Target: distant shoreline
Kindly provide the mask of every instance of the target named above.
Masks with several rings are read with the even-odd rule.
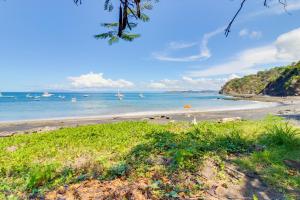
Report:
[[[279,106],[278,102],[265,102],[266,104],[259,103],[251,105],[245,105],[237,107],[228,107],[213,109],[209,108],[205,109],[198,109],[198,108],[186,110],[171,110],[151,111],[147,111],[133,112],[117,114],[101,115],[81,116],[69,117],[65,117],[43,118],[34,119],[20,120],[16,120],[0,121],[0,126],[3,124],[25,123],[42,122],[52,121],[85,120],[93,120],[98,119],[100,120],[105,119],[122,118],[127,119],[125,118],[130,118],[145,117],[159,115],[168,115],[187,114],[202,113],[230,111],[241,110],[248,110],[264,108]],[[223,98],[223,100],[237,100],[235,99],[227,99]],[[245,99],[238,99],[239,101],[243,101]],[[252,100],[254,101],[252,102],[258,102],[256,101]]]
[[[274,102],[286,104],[290,103],[292,101],[300,101],[300,96],[286,96],[280,97],[274,96],[260,95],[242,94],[229,94],[227,95],[229,96],[223,99],[228,100],[246,100],[253,101],[270,102]],[[222,94],[226,96],[227,94]]]

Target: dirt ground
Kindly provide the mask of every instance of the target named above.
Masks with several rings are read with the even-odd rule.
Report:
[[[256,198],[266,200],[284,199],[283,194],[273,189],[267,185],[255,174],[251,174],[243,172],[236,168],[233,164],[227,163],[222,169],[212,160],[208,159],[203,164],[201,168],[198,172],[192,174],[186,175],[184,179],[175,176],[171,177],[159,177],[160,180],[163,180],[163,184],[153,188],[151,186],[153,179],[157,179],[157,175],[149,179],[144,178],[133,181],[119,178],[111,181],[87,180],[83,182],[59,188],[46,194],[46,200],[62,200],[67,200],[80,199],[84,200],[95,199],[99,200],[116,199],[146,200],[151,199],[155,200],[158,199],[210,199],[208,200],[232,199],[251,200]],[[198,190],[192,194],[188,194],[181,192],[172,196],[168,195],[158,196],[156,191],[160,190],[168,184],[174,184],[180,182],[185,182],[186,185],[195,185],[200,184],[201,186]]]

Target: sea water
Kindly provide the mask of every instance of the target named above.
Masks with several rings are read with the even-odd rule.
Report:
[[[264,107],[272,104],[266,103],[250,101],[244,101],[224,100],[224,96],[214,92],[207,92],[203,93],[199,92],[144,92],[142,96],[140,92],[128,92],[122,93],[124,96],[122,100],[117,97],[115,92],[91,93],[87,92],[83,93],[52,93],[52,96],[42,97],[43,93],[36,93],[20,92],[16,93],[10,92],[2,92],[0,99],[0,122],[9,121],[48,119],[86,117],[103,116],[147,114],[162,113],[172,113],[192,111],[230,110],[237,109],[247,109]],[[191,108],[187,109],[183,107],[190,104]]]

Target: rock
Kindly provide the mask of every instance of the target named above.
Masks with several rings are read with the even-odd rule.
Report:
[[[252,146],[254,151],[259,152],[260,152],[264,151],[266,147],[262,145],[255,144]]]
[[[285,160],[283,161],[285,165],[293,169],[299,170],[300,172],[300,162],[299,161],[291,160]]]
[[[7,147],[6,150],[6,151],[10,152],[14,152],[19,148],[15,146],[9,146],[11,147]]]
[[[171,117],[165,115],[161,115],[160,118],[163,119],[170,119]]]
[[[242,120],[241,117],[232,117],[230,118],[224,118],[219,121],[222,123],[230,122],[237,121],[241,121]]]
[[[153,117],[149,117],[149,119],[153,120],[157,120],[163,118],[160,116],[151,116]]]
[[[16,133],[14,132],[1,132],[0,134],[0,138],[3,137],[9,137],[14,135]]]

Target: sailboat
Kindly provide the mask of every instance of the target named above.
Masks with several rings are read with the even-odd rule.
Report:
[[[141,92],[139,95],[140,98],[144,98],[144,96]]]
[[[42,96],[43,97],[50,97],[54,95],[47,92],[44,92]]]
[[[123,100],[124,94],[120,93],[119,89],[118,92],[115,96],[118,97],[119,100]]]
[[[71,101],[72,103],[76,103],[77,101],[77,99],[76,98],[72,98]]]

